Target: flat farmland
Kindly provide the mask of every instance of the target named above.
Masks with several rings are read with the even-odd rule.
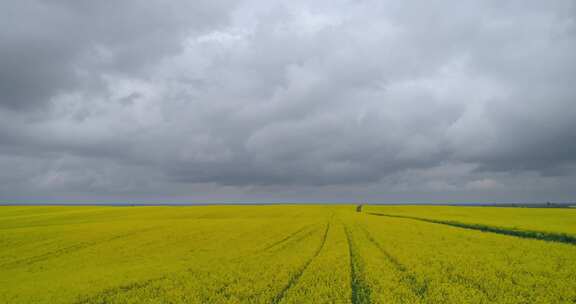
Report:
[[[473,207],[400,206],[364,206],[359,213],[354,205],[263,205],[259,206],[115,207],[73,206],[0,206],[0,303],[572,303],[576,302],[576,246],[571,240],[576,234],[576,210]]]

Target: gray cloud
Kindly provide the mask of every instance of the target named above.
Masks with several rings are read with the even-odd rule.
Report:
[[[0,5],[2,16],[0,23],[0,87],[1,94],[0,105],[13,109],[28,109],[47,102],[56,94],[80,89],[85,90],[86,82],[97,82],[100,74],[106,72],[130,74],[143,69],[163,58],[178,51],[185,36],[195,32],[213,28],[224,22],[227,16],[222,1],[205,1],[190,3],[183,2],[177,3],[159,0],[144,2],[135,0],[116,3],[85,1],[27,1],[7,1]]]
[[[470,1],[464,3],[364,1],[360,2],[250,1],[235,3],[208,1],[194,2],[136,1],[117,3],[82,1],[10,1],[0,5],[0,154],[0,199],[96,200],[140,199],[163,200],[373,200],[569,200],[575,194],[576,170],[576,88],[576,31],[575,6],[570,0],[545,3]]]

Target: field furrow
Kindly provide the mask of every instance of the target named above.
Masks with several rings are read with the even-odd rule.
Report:
[[[262,251],[265,251],[270,250],[275,247],[287,242],[290,240],[295,238],[302,232],[303,232],[314,225],[306,225],[293,232],[279,240],[274,242],[262,249]]]
[[[330,221],[327,224],[319,246],[312,256],[299,268],[296,271],[290,278],[288,282],[281,290],[272,300],[271,303],[278,303],[282,301],[286,293],[291,287],[295,285],[302,275],[306,270],[310,264],[320,253],[324,247],[326,242],[327,237],[330,229]]]
[[[363,263],[362,258],[358,252],[357,248],[352,235],[349,228],[345,225],[345,230],[346,234],[349,253],[350,268],[351,270],[350,275],[351,297],[351,301],[353,304],[362,303],[370,303],[370,298],[371,290],[365,282],[365,278],[364,267]]]
[[[449,221],[463,223],[470,223],[513,230],[530,231],[566,235],[576,237],[576,208],[519,208],[497,207],[469,206],[455,207],[457,206],[407,206],[397,205],[393,206],[379,205],[366,205],[363,211],[383,214],[412,217],[443,221]]]
[[[68,254],[91,247],[100,245],[109,242],[120,240],[137,234],[144,233],[148,231],[158,229],[156,226],[151,228],[143,229],[115,235],[111,237],[95,241],[87,242],[80,243],[69,246],[63,247],[56,250],[29,257],[24,258],[2,264],[0,264],[0,269],[8,269],[16,267],[23,265],[28,266],[51,259],[60,258],[64,255]]]
[[[437,220],[417,217],[400,215],[395,215],[379,213],[369,212],[370,215],[390,217],[401,218],[426,222],[430,223],[446,225],[461,228],[475,230],[512,236],[524,238],[535,239],[547,241],[558,242],[576,245],[576,237],[568,234],[539,231],[531,231],[527,230],[511,229],[503,227],[490,226],[481,224],[442,220]]]
[[[378,249],[384,258],[390,262],[394,266],[397,271],[401,273],[401,282],[403,282],[407,285],[418,298],[424,299],[426,295],[428,287],[428,281],[418,280],[415,274],[404,265],[398,261],[398,259],[391,254],[377,241],[376,241],[365,227],[361,226],[361,229],[364,233],[366,237],[370,242],[373,245]]]

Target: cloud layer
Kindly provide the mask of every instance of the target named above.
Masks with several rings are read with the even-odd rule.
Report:
[[[576,7],[573,1],[535,2],[467,1],[459,4],[452,1],[137,1],[110,2],[28,0],[0,3],[0,199],[5,201],[140,200],[163,201],[462,201],[512,201],[573,200],[576,190]]]

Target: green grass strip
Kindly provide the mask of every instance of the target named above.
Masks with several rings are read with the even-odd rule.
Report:
[[[479,224],[469,223],[464,223],[455,221],[431,219],[409,216],[388,214],[369,212],[370,215],[391,217],[409,219],[432,223],[452,226],[467,229],[477,230],[481,231],[513,236],[524,238],[534,239],[571,244],[576,246],[576,236],[564,233],[544,232],[540,231],[524,230]]]

